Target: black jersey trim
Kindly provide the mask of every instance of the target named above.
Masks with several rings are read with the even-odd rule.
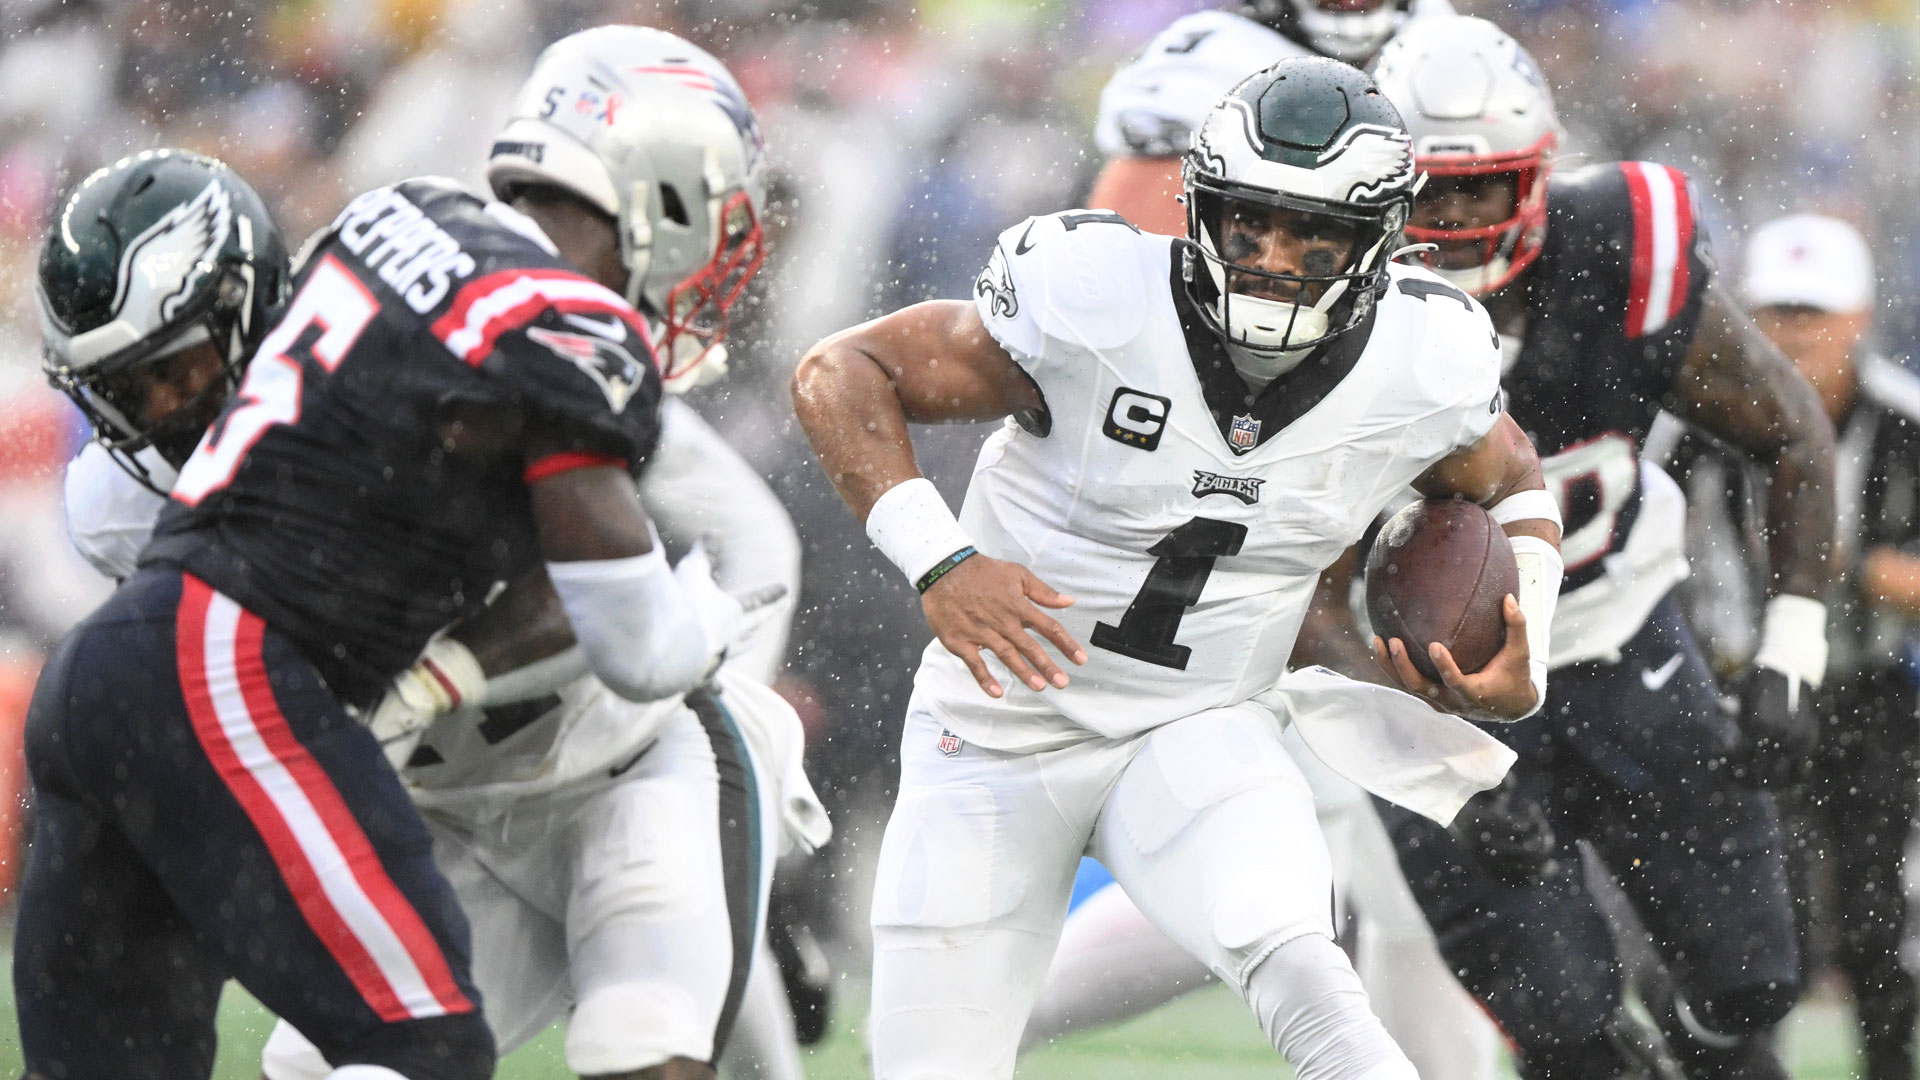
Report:
[[[1253,446],[1260,446],[1313,409],[1333,391],[1354,368],[1369,339],[1378,309],[1372,306],[1358,325],[1320,346],[1290,372],[1272,381],[1256,397],[1234,367],[1223,342],[1208,326],[1200,314],[1184,273],[1182,244],[1177,239],[1170,244],[1170,289],[1192,363],[1206,402],[1222,439],[1232,449],[1233,417],[1246,415],[1259,423]],[[1203,278],[1195,285],[1211,293],[1213,284]]]
[[[703,726],[713,751],[718,775],[717,808],[724,892],[731,934],[732,955],[727,991],[714,1027],[711,1064],[718,1061],[727,1045],[744,998],[759,925],[765,915],[760,909],[760,882],[766,847],[765,824],[760,817],[759,783],[748,746],[721,694],[707,686],[688,693],[683,701]]]

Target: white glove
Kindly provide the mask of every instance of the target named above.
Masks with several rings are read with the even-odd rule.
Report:
[[[416,663],[396,677],[384,697],[366,716],[366,725],[380,743],[387,758],[396,770],[403,769],[425,731],[434,721],[464,705],[479,705],[487,680],[472,652],[454,639],[442,636],[432,640]]]

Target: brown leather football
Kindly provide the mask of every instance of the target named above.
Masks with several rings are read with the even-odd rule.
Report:
[[[1380,531],[1368,555],[1365,574],[1366,605],[1375,633],[1384,639],[1401,638],[1412,661],[1424,676],[1436,681],[1440,678],[1427,651],[1431,641],[1446,645],[1463,674],[1480,671],[1504,646],[1506,631],[1501,602],[1507,594],[1517,595],[1518,571],[1510,545],[1499,525],[1478,504],[1456,499],[1425,499],[1407,506],[1392,517]]]

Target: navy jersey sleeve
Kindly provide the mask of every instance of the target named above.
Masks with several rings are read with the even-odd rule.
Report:
[[[657,443],[661,384],[648,326],[618,294],[568,269],[521,267],[488,273],[465,284],[431,330],[452,355],[487,376],[525,406],[530,421],[559,436],[569,451],[638,467]]]
[[[1635,350],[1658,368],[1676,370],[1691,343],[1714,267],[1710,244],[1691,183],[1682,171],[1649,162],[1623,162],[1584,170],[1577,184],[1581,196],[1567,203],[1568,218],[1549,227],[1570,229],[1578,263],[1584,263],[1590,285],[1598,290],[1593,314],[1603,323],[1602,332],[1619,335],[1639,347]]]

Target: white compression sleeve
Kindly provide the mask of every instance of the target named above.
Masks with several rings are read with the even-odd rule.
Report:
[[[556,692],[590,671],[585,651],[576,644],[561,652],[489,678],[476,704],[491,706],[519,703]]]
[[[1539,699],[1527,716],[1536,714],[1545,705],[1548,660],[1550,653],[1550,629],[1564,573],[1564,564],[1557,547],[1531,534],[1508,537],[1519,572],[1519,590],[1516,598],[1527,621],[1527,640],[1530,656],[1530,673]]]
[[[700,611],[670,569],[658,544],[646,554],[622,559],[547,563],[548,574],[593,673],[620,697],[637,701],[658,700],[693,688],[706,676],[723,643],[713,641]]]

